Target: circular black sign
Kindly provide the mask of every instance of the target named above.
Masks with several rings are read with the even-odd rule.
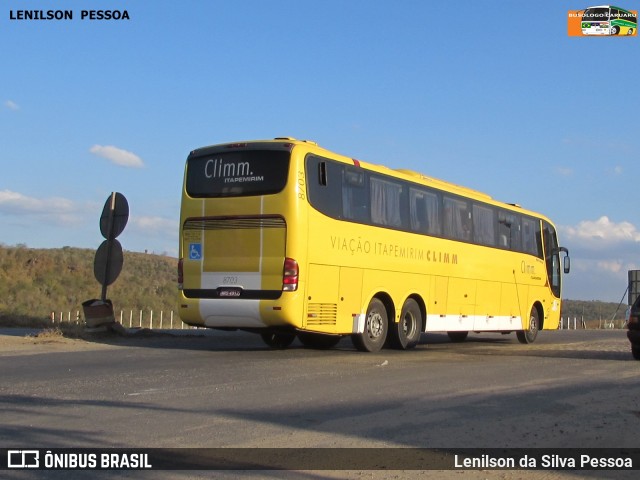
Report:
[[[101,233],[105,239],[114,239],[120,235],[124,229],[127,223],[129,215],[129,207],[126,198],[120,192],[113,192],[111,196],[106,200],[100,220],[100,229]],[[110,224],[109,220],[111,217],[111,228],[109,228]]]
[[[94,263],[94,274],[99,283],[105,286],[111,285],[117,278],[122,270],[123,262],[123,252],[122,247],[119,241],[115,239],[113,240],[104,240],[96,252]]]

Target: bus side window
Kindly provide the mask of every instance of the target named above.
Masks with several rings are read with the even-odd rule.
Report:
[[[455,198],[445,196],[443,201],[444,203],[444,233],[446,237],[467,242],[471,240],[471,214],[468,202]]]
[[[439,195],[434,192],[410,188],[410,225],[412,230],[422,233],[438,236],[442,234],[441,221],[441,212]]]
[[[498,246],[507,249],[514,251],[521,251],[521,235],[520,216],[514,214],[510,212],[500,211],[498,214]]]
[[[350,167],[345,167],[343,171],[342,194],[342,213],[344,218],[362,223],[369,223],[368,198],[365,180],[365,174],[363,170],[357,170]]]
[[[539,222],[533,219],[523,218],[522,223],[523,227],[522,238],[524,252],[540,257],[542,252],[541,237],[541,233],[539,225]]]
[[[309,203],[315,208],[321,212],[334,218],[341,218],[343,209],[342,206],[341,186],[342,180],[342,166],[336,163],[313,155],[308,155],[306,161],[306,180]]]
[[[371,219],[374,224],[385,226],[398,227],[402,227],[401,204],[403,186],[397,183],[373,177],[370,178],[371,197]]]
[[[424,194],[418,190],[410,188],[410,229],[417,232],[426,233],[427,231],[426,216],[426,211],[424,203]]]
[[[473,213],[474,241],[482,245],[492,246],[496,246],[495,235],[495,210],[489,207],[483,206],[474,203],[473,208]]]

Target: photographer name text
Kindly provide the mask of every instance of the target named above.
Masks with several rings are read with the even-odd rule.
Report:
[[[130,16],[128,10],[82,10],[78,11],[70,10],[9,10],[9,20],[18,21],[72,21],[77,18],[81,20],[130,20]]]

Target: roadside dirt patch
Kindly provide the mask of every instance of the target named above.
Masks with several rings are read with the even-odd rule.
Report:
[[[86,341],[80,338],[71,338],[64,335],[63,332],[57,329],[46,329],[41,331],[37,331],[20,335],[15,332],[0,331],[0,356],[19,355],[80,350],[87,350],[101,348],[101,345]]]

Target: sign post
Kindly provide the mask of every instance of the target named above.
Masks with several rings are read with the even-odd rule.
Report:
[[[96,251],[94,262],[94,276],[102,286],[101,299],[91,299],[82,303],[87,327],[95,327],[107,324],[115,324],[112,302],[107,297],[107,287],[115,281],[121,272],[123,264],[123,252],[121,244],[116,238],[124,229],[127,223],[129,215],[129,207],[126,198],[121,193],[113,192],[105,203],[100,220],[100,231],[105,239]]]
[[[94,263],[94,275],[102,287],[101,300],[105,302],[106,298],[107,286],[113,283],[121,272],[123,261],[123,255],[122,248],[116,237],[120,235],[124,229],[127,223],[129,215],[129,207],[126,198],[120,193],[116,192],[112,192],[111,196],[106,200],[100,220],[100,229],[101,233],[105,239],[97,250]]]

